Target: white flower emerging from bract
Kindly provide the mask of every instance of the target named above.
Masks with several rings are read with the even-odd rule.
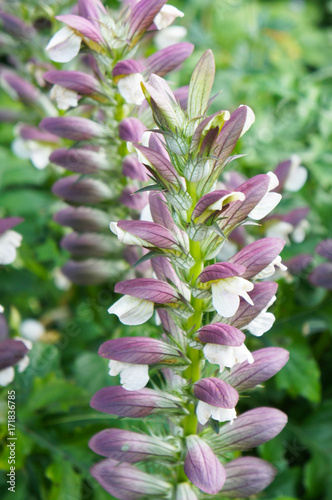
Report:
[[[120,381],[123,388],[130,391],[134,390],[138,390],[144,388],[147,384],[149,380],[148,365],[136,364],[128,363],[112,360],[110,360],[109,365],[110,370],[108,375],[115,376],[120,374]]]
[[[16,256],[16,250],[20,245],[22,240],[22,236],[14,230],[9,230],[4,232],[4,233],[0,235],[0,265],[4,265],[11,264],[15,260]]]
[[[78,55],[80,48],[82,40],[80,36],[76,34],[74,30],[67,26],[64,26],[52,37],[47,46],[46,50],[48,53],[51,60],[62,63],[68,62]]]
[[[306,168],[300,165],[301,160],[298,155],[291,155],[291,166],[286,180],[284,184],[284,189],[291,192],[296,192],[302,188],[306,181],[308,176],[308,172]]]
[[[179,42],[186,36],[187,32],[186,28],[181,26],[170,26],[165,29],[157,33],[154,39],[156,45],[159,50],[166,48]]]
[[[128,75],[121,78],[118,83],[118,88],[119,92],[124,99],[127,103],[132,104],[141,105],[145,99],[140,83],[144,81],[143,76],[139,73],[133,73]]]
[[[276,175],[272,172],[268,172],[267,174],[270,178],[269,186],[268,187],[268,191],[263,197],[252,211],[247,216],[255,220],[259,220],[265,217],[269,213],[277,206],[280,201],[282,197],[279,193],[271,192],[274,189],[279,185],[279,181]]]
[[[297,226],[296,226],[291,234],[292,239],[295,243],[299,243],[303,242],[306,236],[307,231],[310,227],[309,221],[305,220],[301,220]]]
[[[154,308],[154,303],[147,300],[134,297],[127,295],[125,295],[120,299],[108,309],[108,313],[117,315],[119,319],[123,324],[128,325],[139,325],[144,323],[153,316]]]
[[[176,18],[179,17],[183,17],[184,13],[175,7],[171,5],[164,5],[154,19],[154,23],[157,29],[160,30],[164,29],[171,25]]]
[[[289,223],[285,221],[279,221],[267,228],[266,232],[266,236],[269,237],[278,237],[287,241],[288,243],[289,239],[289,235],[293,232],[294,227]]]
[[[229,409],[221,408],[210,405],[202,401],[198,401],[196,412],[198,420],[200,424],[205,425],[208,421],[210,417],[220,422],[231,421],[231,422],[237,417],[235,408]]]
[[[249,281],[240,277],[231,277],[212,282],[212,303],[219,315],[227,318],[233,316],[236,312],[240,303],[240,297],[247,301],[250,305],[254,305],[252,300],[247,292],[252,291],[255,286]]]
[[[258,337],[261,336],[270,329],[273,325],[275,320],[275,316],[271,312],[267,312],[267,310],[276,300],[275,294],[270,301],[264,309],[260,312],[258,316],[251,321],[245,328],[253,335]]]
[[[44,325],[40,322],[34,319],[27,319],[23,321],[22,322],[20,326],[20,332],[23,337],[32,341],[35,341],[39,340],[41,336],[45,333],[45,329]]]
[[[0,386],[6,386],[11,383],[14,379],[15,373],[14,367],[10,366],[0,371]],[[28,355],[26,355],[17,363],[18,371],[21,373],[26,369],[30,362]],[[32,347],[32,342],[26,339],[19,337],[14,337],[14,340],[18,340],[25,344],[25,345],[30,351]]]
[[[220,368],[220,374],[224,369],[226,367],[230,368],[237,364],[246,361],[250,364],[254,363],[254,359],[251,353],[243,343],[241,346],[236,347],[216,344],[207,343],[203,348],[203,352],[205,357],[210,363],[214,364],[218,364]]]
[[[249,106],[245,105],[240,105],[239,107],[241,107],[245,106],[247,109],[247,113],[246,120],[241,133],[240,136],[241,137],[248,131],[251,126],[255,121],[255,115],[253,111]]]
[[[48,165],[49,161],[49,157],[53,150],[53,148],[49,146],[36,141],[28,140],[26,141],[19,137],[17,137],[12,143],[11,147],[14,154],[18,157],[24,159],[30,159],[35,168],[39,170],[44,169]]]
[[[66,110],[72,107],[76,107],[78,103],[78,94],[74,91],[65,88],[59,85],[54,85],[50,92],[50,99],[56,102],[58,109],[62,110]]]
[[[286,271],[288,267],[283,264],[282,264],[280,255],[279,255],[264,269],[257,274],[254,278],[257,279],[263,279],[267,278],[271,276],[275,273],[276,269],[274,268],[278,267],[281,271]]]
[[[110,228],[113,233],[117,235],[118,239],[123,243],[127,245],[137,245],[147,247],[154,247],[154,245],[150,243],[145,240],[138,237],[130,233],[119,228],[117,223],[115,222],[111,222],[110,224]]]

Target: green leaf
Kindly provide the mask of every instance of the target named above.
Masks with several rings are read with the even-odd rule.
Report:
[[[215,72],[215,63],[213,54],[211,50],[206,50],[194,69],[189,85],[188,96],[188,110],[189,118],[193,118],[204,114],[208,106],[209,99],[214,80]]]
[[[75,472],[67,461],[56,461],[47,467],[46,472],[46,477],[52,482],[52,486],[49,495],[47,496],[47,500],[81,500],[81,478],[79,474]]]
[[[289,347],[290,359],[283,369],[276,376],[276,384],[279,389],[285,389],[292,397],[302,396],[315,404],[320,401],[321,397],[320,370],[316,361],[313,357],[309,347],[305,344],[302,345],[296,344]]]

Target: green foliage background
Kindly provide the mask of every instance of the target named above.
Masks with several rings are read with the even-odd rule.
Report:
[[[139,327],[126,329],[106,313],[113,299],[112,283],[99,287],[76,287],[64,292],[55,287],[52,271],[63,264],[69,256],[57,246],[64,230],[51,220],[58,202],[49,189],[60,173],[51,168],[38,172],[29,162],[15,158],[9,149],[13,134],[11,125],[2,124],[0,128],[0,177],[1,189],[0,216],[23,216],[26,221],[17,228],[24,238],[15,264],[2,269],[0,275],[1,299],[14,336],[22,319],[32,317],[45,321],[49,333],[47,341],[35,343],[27,371],[16,376],[13,386],[17,395],[17,489],[14,500],[100,500],[111,498],[89,476],[89,468],[97,459],[86,445],[90,437],[103,428],[128,425],[121,420],[98,413],[89,408],[89,399],[99,388],[117,382],[107,375],[107,362],[96,355],[100,343],[112,336],[141,334]],[[181,23],[188,28],[188,40],[195,44],[196,50],[181,72],[170,78],[177,85],[187,84],[192,70],[204,49],[211,48],[215,55],[217,67],[215,91],[223,90],[215,106],[231,110],[243,103],[252,106],[256,115],[256,123],[245,136],[238,150],[247,155],[238,161],[237,167],[248,176],[271,170],[280,162],[296,152],[309,171],[309,180],[299,193],[286,195],[281,207],[284,212],[298,206],[310,206],[310,228],[304,243],[288,245],[283,254],[284,259],[302,253],[313,253],[317,242],[331,234],[332,222],[332,95],[331,88],[332,5],[330,1],[189,0],[173,2],[186,13]],[[275,481],[259,498],[263,500],[332,500],[332,368],[331,357],[332,309],[331,293],[311,286],[305,272],[290,281],[280,281],[277,301],[274,310],[277,320],[274,326],[263,338],[250,340],[250,349],[273,345],[285,347],[290,351],[290,361],[275,378],[240,402],[241,411],[258,406],[274,406],[288,413],[290,423],[279,436],[256,450],[259,456],[272,462],[279,472]],[[6,405],[7,387],[1,390],[0,417],[4,445],[0,454],[0,487],[2,500],[12,498],[7,490]],[[38,16],[41,2],[31,2],[29,11],[22,14],[33,19]],[[4,93],[0,101],[0,106],[18,108]],[[48,17],[53,7],[45,4],[42,15]],[[41,29],[39,35],[47,41],[48,32]],[[156,327],[150,325],[152,336]],[[314,266],[320,261],[315,255]]]

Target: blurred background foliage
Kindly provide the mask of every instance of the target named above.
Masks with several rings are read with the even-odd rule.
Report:
[[[87,446],[88,438],[107,426],[124,426],[122,420],[100,414],[89,408],[89,399],[99,388],[116,382],[107,375],[107,361],[96,356],[99,345],[110,336],[140,335],[139,326],[126,328],[106,313],[112,301],[113,283],[99,287],[72,287],[66,290],[57,287],[54,272],[69,258],[58,244],[64,230],[51,220],[58,202],[49,189],[61,172],[51,166],[39,172],[28,161],[19,159],[12,154],[10,145],[14,136],[12,125],[0,124],[0,216],[22,216],[26,219],[17,229],[23,236],[23,243],[15,263],[2,269],[0,275],[1,301],[5,307],[12,335],[18,335],[22,319],[35,318],[44,324],[46,332],[41,340],[34,343],[27,371],[17,375],[13,384],[17,394],[17,485],[16,500],[102,500],[110,497],[89,476],[89,467],[97,459]],[[218,65],[214,91],[223,90],[215,103],[215,107],[233,110],[241,103],[250,105],[256,113],[256,122],[238,146],[238,152],[247,155],[237,161],[236,167],[247,177],[274,169],[278,163],[297,153],[309,172],[308,181],[299,192],[286,194],[278,211],[284,213],[300,205],[309,207],[307,236],[303,242],[289,244],[283,252],[284,260],[304,252],[315,255],[311,268],[321,261],[313,252],[317,243],[332,233],[332,85],[332,2],[309,0],[260,1],[252,0],[180,0],[172,3],[185,12],[182,23],[188,30],[187,39],[195,44],[196,50],[180,72],[170,78],[176,86],[187,84],[192,70],[204,50],[212,48]],[[258,406],[274,406],[288,413],[289,424],[279,437],[257,449],[259,456],[273,463],[279,472],[275,481],[259,498],[263,500],[332,500],[332,366],[331,359],[332,309],[331,293],[321,288],[315,288],[307,281],[310,269],[279,281],[278,299],[273,311],[277,318],[274,327],[262,337],[248,340],[251,349],[274,345],[290,349],[290,361],[282,371],[261,390],[256,390],[239,402],[241,411]],[[35,24],[38,34],[35,57],[48,61],[43,49],[49,38],[53,14],[61,11],[68,2],[35,0],[27,3],[11,2],[10,11]],[[6,486],[7,448],[3,446],[0,456],[2,500],[11,498]],[[3,388],[0,408],[1,438],[6,439],[7,388]],[[21,107],[2,92],[0,106],[17,110]],[[31,55],[22,48],[16,57],[24,63]],[[2,64],[10,64],[10,58],[1,43]],[[37,125],[40,119],[37,114],[27,116],[30,122]],[[156,327],[150,324],[152,335]]]

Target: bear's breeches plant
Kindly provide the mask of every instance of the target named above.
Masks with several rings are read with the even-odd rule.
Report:
[[[254,122],[254,112],[244,104],[232,113],[224,110],[208,115],[215,68],[213,53],[208,50],[203,54],[191,77],[186,105],[182,106],[164,79],[154,74],[140,84],[155,121],[146,145],[136,140],[134,132],[128,133],[127,138],[153,183],[145,190],[150,190],[148,206],[144,208],[140,220],[111,221],[110,228],[123,244],[145,248],[144,261],[151,261],[152,276],[121,281],[115,285],[115,292],[123,295],[108,309],[125,325],[142,325],[141,336],[111,339],[101,345],[99,355],[109,360],[110,376],[120,376],[120,385],[103,388],[93,396],[91,404],[96,410],[128,419],[156,417],[160,427],[154,425],[151,433],[114,429],[103,430],[91,439],[90,447],[105,459],[92,467],[92,474],[107,492],[121,500],[145,498],[187,500],[212,497],[245,498],[264,489],[274,479],[275,469],[270,463],[253,456],[240,456],[240,452],[264,443],[278,434],[286,424],[287,416],[277,409],[262,407],[239,414],[237,404],[242,394],[267,380],[279,371],[287,361],[289,352],[276,346],[251,352],[246,345],[246,334],[260,336],[271,328],[275,317],[267,310],[276,298],[277,284],[269,279],[277,268],[284,270],[280,255],[285,243],[281,238],[268,237],[252,242],[226,260],[223,256],[223,246],[235,229],[262,219],[273,210],[282,197],[276,191],[278,179],[274,173],[256,175],[229,191],[222,182],[224,168],[237,157],[232,154],[238,140]],[[159,339],[145,336],[144,323],[158,316]]]

